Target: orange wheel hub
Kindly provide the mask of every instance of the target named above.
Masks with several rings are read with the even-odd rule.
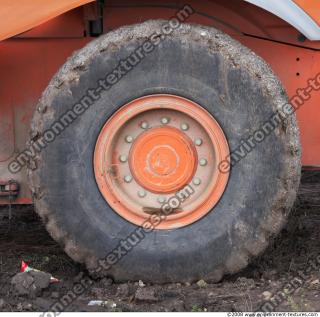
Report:
[[[212,210],[223,194],[228,181],[229,174],[218,170],[218,166],[221,161],[226,160],[229,154],[228,143],[221,128],[215,119],[205,110],[197,104],[189,100],[174,95],[151,95],[134,100],[121,108],[105,124],[98,138],[94,155],[94,168],[96,180],[101,193],[107,202],[120,216],[140,227],[156,215],[161,216],[161,221],[157,222],[156,229],[171,229],[186,226],[198,220]]]
[[[191,139],[177,129],[169,127],[158,127],[150,130],[142,134],[136,140],[130,153],[130,166],[133,174],[138,183],[149,191],[161,193],[171,193],[177,191],[183,186],[189,183],[193,176],[196,168],[197,160],[197,153]]]

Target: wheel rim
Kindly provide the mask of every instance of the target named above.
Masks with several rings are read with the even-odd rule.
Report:
[[[172,229],[186,226],[198,220],[208,213],[217,203],[223,194],[229,178],[229,173],[221,172],[218,167],[220,161],[228,159],[229,149],[227,141],[221,128],[215,119],[205,110],[196,103],[181,97],[170,95],[152,95],[136,99],[125,105],[108,120],[102,129],[98,138],[94,154],[94,170],[97,184],[102,195],[112,209],[125,219],[134,224],[141,226],[156,215],[161,216],[161,221],[156,222],[156,229]]]

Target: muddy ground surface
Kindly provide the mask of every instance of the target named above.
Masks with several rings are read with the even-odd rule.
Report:
[[[136,283],[116,284],[111,280],[107,279],[95,281],[82,295],[65,308],[66,311],[224,311],[255,311],[263,306],[265,310],[284,311],[320,311],[320,275],[318,259],[320,254],[320,174],[304,173],[296,205],[292,212],[288,223],[279,236],[273,240],[266,252],[252,263],[248,268],[235,276],[229,276],[217,284],[206,284],[204,280],[191,285],[179,284],[157,285],[147,285]],[[81,273],[85,269],[72,261],[48,235],[40,220],[31,207],[22,206],[13,208],[12,213],[13,217],[10,224],[8,220],[8,208],[0,208],[0,311],[42,311],[47,310],[64,296],[82,277]],[[61,280],[60,284],[52,284],[37,295],[18,295],[11,283],[12,278],[19,270],[21,259],[28,262],[31,266],[50,273]],[[105,300],[104,306],[88,306],[90,300]]]

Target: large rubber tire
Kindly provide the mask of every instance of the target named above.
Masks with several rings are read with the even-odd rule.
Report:
[[[232,150],[256,130],[287,102],[286,94],[280,82],[265,62],[251,51],[225,34],[212,28],[185,24],[169,36],[150,54],[108,91],[58,137],[37,155],[35,162],[37,169],[29,171],[30,185],[33,192],[36,210],[41,216],[53,238],[61,244],[69,256],[76,261],[86,264],[89,269],[95,267],[97,259],[103,258],[124,239],[134,231],[136,226],[126,221],[110,208],[100,193],[96,183],[93,168],[93,154],[98,135],[106,120],[120,107],[133,99],[150,94],[168,93],[185,97],[198,103],[213,115],[220,124]],[[269,239],[281,229],[294,202],[300,178],[300,152],[299,135],[295,117],[293,114],[242,160],[232,168],[229,181],[223,197],[210,213],[192,225],[174,230],[155,230],[110,269],[101,273],[119,280],[140,280],[154,282],[193,281],[203,278],[209,281],[219,281],[224,274],[236,272],[245,267],[251,258],[261,253],[266,247]],[[42,97],[32,123],[32,141],[40,138],[65,111],[83,97],[84,92],[116,67],[120,61],[126,58],[153,33],[160,30],[164,21],[149,21],[144,23],[118,29],[100,37],[73,55],[54,77]]]

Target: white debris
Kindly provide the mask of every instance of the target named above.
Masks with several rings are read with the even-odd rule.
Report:
[[[143,282],[142,280],[139,280],[138,284],[140,288],[141,287],[145,287],[146,286]]]
[[[101,306],[105,307],[114,308],[117,306],[116,303],[115,303],[111,301],[109,302],[110,301],[95,300],[91,300],[88,304],[88,306]]]

